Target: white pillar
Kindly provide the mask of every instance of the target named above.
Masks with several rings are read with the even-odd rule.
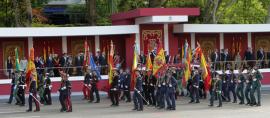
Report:
[[[195,49],[196,44],[195,43],[195,33],[191,33],[191,49]]]
[[[219,37],[220,41],[220,50],[223,49],[224,49],[224,33],[220,33],[220,39]]]
[[[135,35],[135,42],[137,46],[138,49],[137,49],[139,52],[138,51],[139,55],[141,51],[140,50],[140,35],[141,34],[137,33]]]
[[[63,53],[67,53],[67,37],[66,36],[62,36],[62,51]]]
[[[33,48],[33,37],[28,37],[28,56],[30,56],[30,49]]]
[[[251,32],[248,32],[248,47],[252,47],[252,39]]]
[[[169,54],[169,42],[168,29],[168,24],[164,24],[164,47],[166,52],[167,50],[167,54]]]
[[[95,36],[95,47],[96,51],[99,51],[97,50],[102,51],[100,48],[100,38],[97,34],[97,36]]]

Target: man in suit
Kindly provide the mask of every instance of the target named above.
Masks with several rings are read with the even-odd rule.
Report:
[[[81,62],[83,61],[83,58],[81,58],[81,54],[78,54],[75,59],[75,63],[77,74],[77,76],[82,76],[82,67],[80,66],[83,66]]]
[[[264,56],[265,53],[262,47],[260,47],[260,48],[257,52],[257,59],[260,67],[258,68],[263,68],[264,67],[264,63],[265,55]]]
[[[219,69],[218,66],[220,65],[217,63],[220,59],[220,55],[219,57],[218,49],[214,49],[216,50],[211,54],[211,60],[213,64],[213,67],[211,68],[218,69]]]
[[[107,60],[106,53],[104,52],[102,52],[102,54],[100,58],[101,70],[101,74],[107,74],[107,69],[106,64],[107,66]]]
[[[221,61],[225,61],[222,63],[226,65],[222,65],[227,68],[229,67],[227,67],[228,63],[227,61],[230,61],[230,57],[228,51],[228,49],[224,49],[224,51],[225,52],[221,53]]]
[[[68,60],[67,53],[63,53],[63,55],[60,59],[60,65],[61,67],[65,67],[67,63]]]
[[[47,71],[51,76],[53,72],[53,69],[52,69],[54,66],[53,62],[53,58],[51,54],[50,54],[47,60],[46,61],[46,67],[48,68]]]
[[[245,53],[244,56],[244,58],[247,62],[248,60],[247,65],[249,67],[253,67],[254,62],[251,60],[254,60],[254,56],[252,50],[252,49],[250,46]]]

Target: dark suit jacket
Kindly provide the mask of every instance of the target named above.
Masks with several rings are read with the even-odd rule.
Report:
[[[254,60],[254,55],[250,52],[246,51],[245,54],[245,59],[248,60]]]
[[[257,60],[263,60],[265,57],[264,53],[265,54],[263,51],[261,54],[261,51],[257,51]]]

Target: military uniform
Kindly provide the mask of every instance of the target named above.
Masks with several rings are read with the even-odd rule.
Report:
[[[134,108],[133,110],[142,111],[143,111],[143,99],[141,95],[142,91],[143,93],[142,82],[142,76],[141,78],[140,76],[136,78],[135,88],[133,96]]]
[[[237,103],[237,99],[235,90],[236,86],[236,81],[235,76],[233,72],[231,72],[230,75],[226,76],[229,78],[227,78],[228,88],[227,95],[229,103],[231,101],[230,92],[233,94],[233,103]]]
[[[237,76],[239,76],[238,79],[236,92],[237,96],[240,101],[239,105],[240,104],[244,104],[244,88],[245,78],[243,74],[241,73],[241,74]]]
[[[149,98],[149,102],[152,106],[156,106],[155,90],[157,80],[156,79],[154,75],[152,74],[150,74],[149,79],[149,89],[148,89],[150,97]]]
[[[33,77],[30,77],[30,81],[29,94],[28,102],[29,104],[29,109],[26,111],[28,112],[32,111],[32,101],[34,101],[36,108],[35,112],[36,111],[40,111],[40,107],[38,102],[36,98],[37,98],[37,91],[36,84],[37,84]]]
[[[94,92],[96,96],[96,102],[94,103],[99,103],[100,102],[100,98],[99,91],[97,87],[97,85],[98,81],[99,81],[97,76],[95,75],[94,74],[92,80],[90,80],[91,87],[90,94],[90,102],[94,101],[94,94],[93,96]]]
[[[42,74],[38,74],[38,88],[37,88],[39,96],[40,96],[40,102],[43,104],[45,100],[44,99],[44,95],[43,97],[44,91],[44,80]]]
[[[160,85],[159,83],[160,88],[159,101],[159,109],[161,109],[165,108],[165,102],[166,88],[166,80],[165,76],[163,77],[161,77],[160,80]]]
[[[190,94],[191,100],[189,103],[191,103],[195,101],[196,99],[196,103],[200,103],[199,98],[199,89],[200,75],[199,74],[195,74],[193,78],[192,79],[191,84],[192,82],[191,92],[191,96]]]
[[[22,74],[19,78],[18,86],[18,90],[17,95],[19,99],[21,107],[22,106],[26,105],[25,104],[25,90],[26,86],[25,82],[25,78]]]
[[[252,81],[252,75],[250,75],[252,74],[248,75],[246,82],[245,95],[247,103],[247,105],[251,104],[251,98],[250,100],[251,92],[250,94],[251,90],[252,84],[253,79]]]
[[[126,73],[124,77],[123,85],[124,87],[124,95],[126,98],[127,99],[126,102],[131,102],[130,87],[131,79],[131,75],[128,73]]]
[[[225,73],[224,72],[221,76],[222,84],[222,97],[223,101],[227,101],[228,99],[228,83],[227,79],[228,77],[226,76],[229,76]]]
[[[15,75],[13,72],[11,78],[12,78],[11,83],[10,90],[10,94],[9,101],[6,103],[11,104],[12,103],[14,95],[13,96],[16,85],[15,80]]]
[[[117,76],[116,74],[113,78],[112,82],[110,86],[110,97],[112,104],[111,106],[118,106],[119,104],[119,88],[118,84],[119,80],[118,82],[119,78],[118,74]]]
[[[169,77],[171,78],[167,78],[166,87],[167,87],[166,90],[166,97],[167,109],[170,110],[175,110],[176,107],[175,102],[175,94],[177,85],[177,81],[176,80],[174,77]]]
[[[89,100],[90,98],[90,79],[92,78],[90,74],[88,73],[86,74],[85,75],[83,83],[84,84],[83,87],[83,92],[84,98],[83,99]]]
[[[148,89],[149,87],[148,75],[144,74],[143,76],[142,74],[142,86],[143,90],[142,94],[145,99],[149,101],[149,97],[150,98]],[[146,101],[143,101],[144,104],[147,105]]]
[[[60,94],[59,96],[59,100],[61,104],[61,110],[59,111],[63,112],[65,111],[69,112],[72,111],[72,107],[70,99],[71,90],[70,92],[71,88],[71,84],[70,81],[66,80],[62,80],[61,83],[60,89],[59,90]]]
[[[43,93],[44,99],[47,105],[51,105],[52,104],[51,95],[51,91],[52,85],[51,84],[51,80],[49,76],[47,76],[44,83],[44,89],[45,87],[44,91],[44,95]]]
[[[254,74],[252,85],[251,94],[251,105],[254,105],[261,106],[261,81],[263,77],[261,73],[257,70],[256,71]],[[255,92],[257,92],[257,102],[256,104],[255,94],[254,96]]]

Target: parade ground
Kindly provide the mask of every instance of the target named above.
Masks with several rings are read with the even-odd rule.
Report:
[[[23,107],[19,107],[12,104],[6,104],[7,99],[3,98],[0,101],[0,114],[1,118],[266,118],[270,116],[270,91],[263,91],[262,98],[262,107],[253,107],[224,102],[223,107],[219,108],[215,107],[208,107],[208,100],[201,100],[201,103],[197,104],[189,104],[189,98],[183,97],[177,100],[177,106],[175,111],[159,110],[153,107],[145,107],[143,111],[132,111],[133,103],[126,103],[123,101],[121,101],[119,107],[110,107],[111,103],[109,99],[103,94],[102,96],[101,103],[90,103],[86,101],[81,100],[82,96],[79,94],[72,96],[73,112],[65,113],[67,112],[62,113],[59,111],[60,105],[57,95],[53,97],[53,105],[49,106],[41,106],[41,112],[25,112],[27,106]]]

